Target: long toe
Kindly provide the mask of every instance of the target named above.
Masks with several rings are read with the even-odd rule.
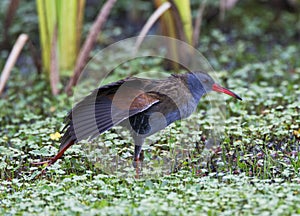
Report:
[[[54,158],[50,158],[49,160],[37,162],[31,162],[32,165],[42,165],[47,164],[47,166],[49,166],[55,162]]]

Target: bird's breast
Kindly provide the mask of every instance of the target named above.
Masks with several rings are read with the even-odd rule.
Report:
[[[197,106],[197,104],[194,99],[195,98],[190,98],[190,101],[188,101],[180,106],[179,105],[178,109],[180,113],[181,119],[183,119],[189,117],[195,110]]]

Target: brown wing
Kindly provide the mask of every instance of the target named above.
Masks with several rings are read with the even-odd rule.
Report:
[[[61,149],[71,140],[75,140],[75,142],[84,139],[93,138],[116,125],[122,121],[134,115],[147,109],[160,101],[159,100],[154,93],[148,93],[143,90],[146,83],[148,81],[136,78],[132,78],[130,79],[122,80],[99,88],[95,90],[81,101],[72,109],[67,118],[66,132],[62,139],[60,149]]]

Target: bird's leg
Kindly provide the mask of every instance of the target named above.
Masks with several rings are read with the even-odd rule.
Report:
[[[134,153],[134,157],[133,166],[135,167],[136,171],[136,177],[138,178],[140,175],[142,169],[142,165],[141,162],[143,159],[142,149],[142,145],[144,142],[144,138],[143,138],[139,136],[134,136],[135,146]]]
[[[74,141],[72,141],[70,142],[61,149],[59,151],[56,156],[53,157],[48,160],[39,162],[34,162],[31,164],[36,165],[40,165],[47,164],[47,166],[49,166],[53,164],[60,158],[61,158],[64,153],[70,146],[74,144]]]
[[[135,161],[139,161],[141,158],[142,146],[136,145],[135,146],[134,155],[134,159]]]
[[[135,167],[136,171],[136,177],[138,178],[140,175],[142,167],[141,164],[142,166],[140,159],[143,159],[140,156],[142,150],[142,146],[136,145],[135,146],[134,155],[134,159],[133,166]]]

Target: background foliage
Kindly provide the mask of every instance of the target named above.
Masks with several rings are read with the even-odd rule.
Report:
[[[0,101],[0,215],[18,214],[103,215],[183,215],[187,214],[194,215],[205,214],[209,215],[250,214],[273,214],[283,215],[300,214],[300,175],[300,114],[300,66],[299,55],[300,51],[299,16],[283,7],[279,8],[265,1],[241,1],[234,8],[226,12],[225,22],[219,22],[217,3],[208,4],[204,18],[198,48],[217,71],[221,83],[238,93],[245,99],[242,103],[227,98],[226,123],[225,133],[219,148],[211,152],[210,160],[204,160],[201,152],[208,132],[210,119],[206,115],[209,98],[205,97],[199,105],[199,111],[186,121],[176,122],[156,136],[151,138],[152,144],[145,146],[145,159],[147,163],[171,150],[172,146],[184,138],[195,147],[189,158],[180,161],[175,172],[164,177],[135,179],[131,177],[119,178],[106,173],[94,162],[89,159],[89,154],[81,149],[84,143],[74,145],[57,164],[51,167],[45,175],[36,176],[42,168],[32,166],[30,162],[52,156],[56,153],[59,143],[52,135],[63,127],[63,119],[72,105],[72,99],[63,94],[51,96],[50,89],[42,74],[38,74],[33,67],[29,49],[24,52],[13,71],[5,92]],[[135,1],[134,5],[126,1],[118,1],[102,33],[99,37],[96,50],[113,42],[136,34],[154,8],[150,1]],[[13,25],[10,29],[11,44],[20,32],[27,32],[34,43],[38,43],[37,19],[33,1],[21,1]],[[125,76],[128,70],[132,74],[142,71],[164,70],[163,61],[155,59],[142,59],[143,63],[133,61],[125,64],[115,70],[112,79],[118,79]],[[118,137],[112,132],[105,132],[95,143],[109,143],[108,156],[117,149],[120,155],[130,158],[134,151],[131,141]],[[96,1],[89,1],[86,10],[83,31],[86,34],[101,5]],[[200,125],[201,130],[195,131],[192,137],[185,136],[190,124]],[[0,67],[4,64],[9,49],[0,50]],[[7,1],[0,1],[0,19],[4,17]],[[191,1],[193,18],[200,2]],[[157,26],[151,31],[156,32]]]

